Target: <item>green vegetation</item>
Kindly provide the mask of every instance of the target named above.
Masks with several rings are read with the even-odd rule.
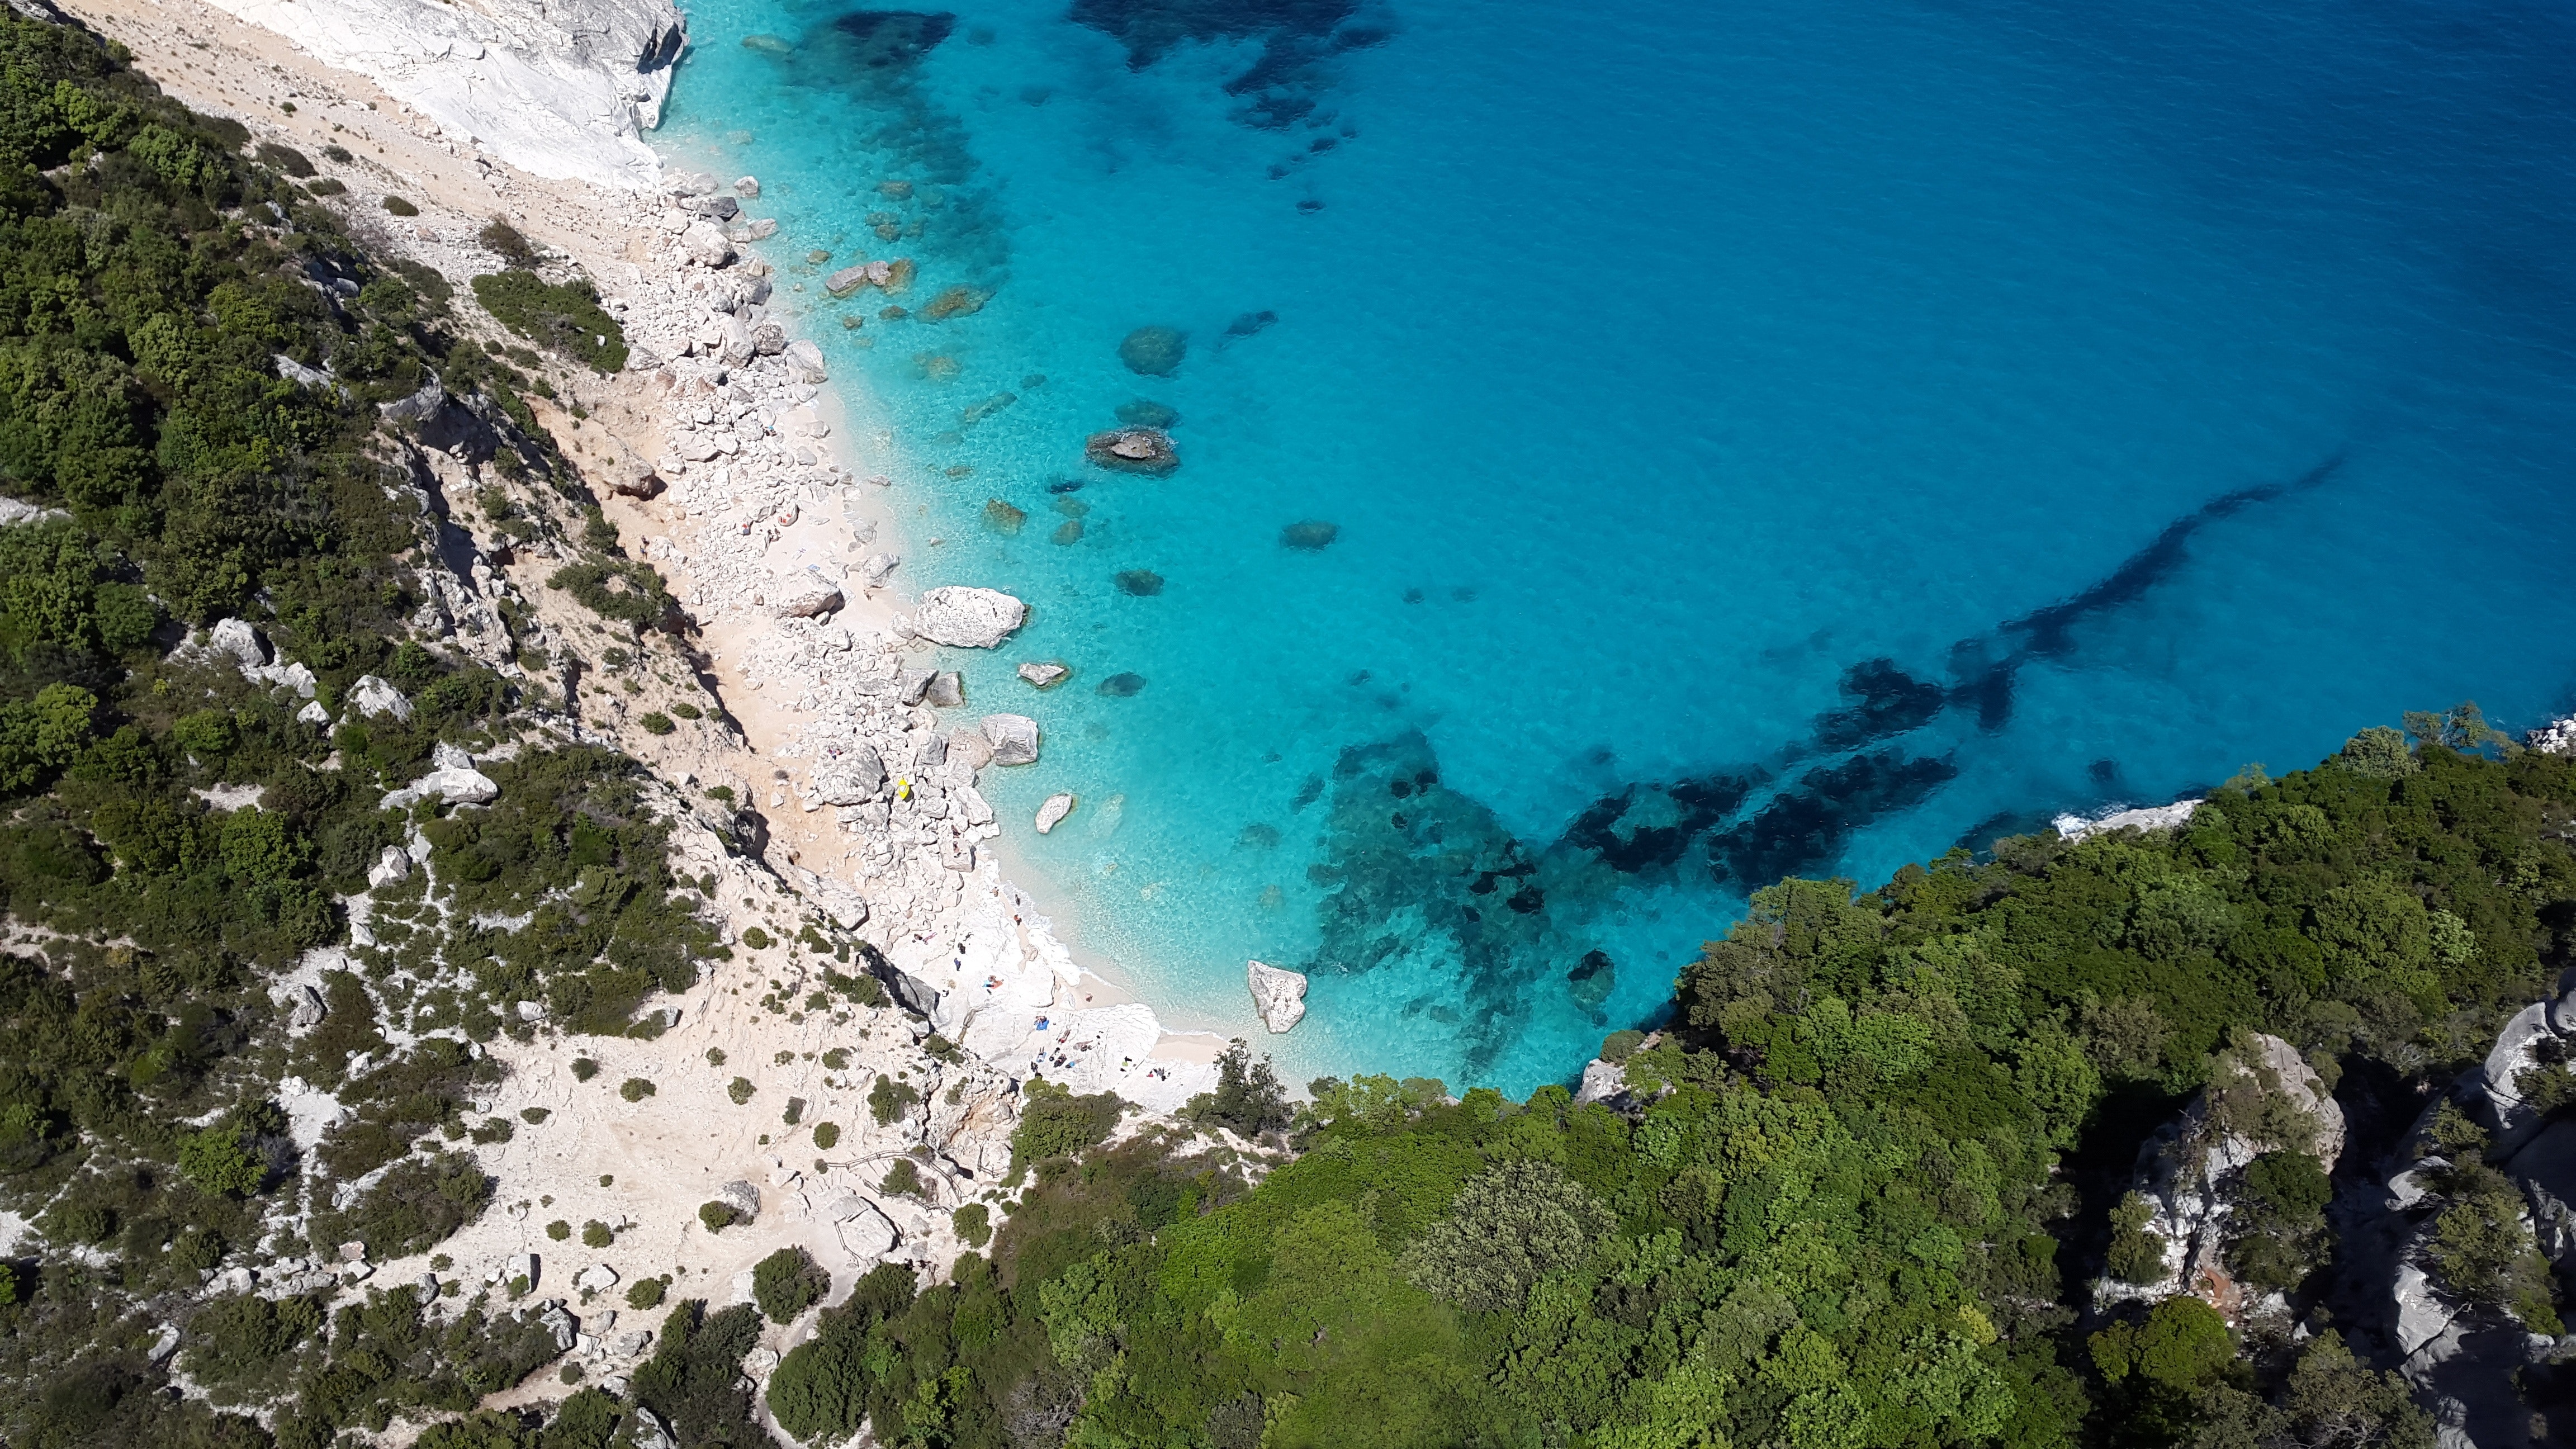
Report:
[[[2117,1192],[2141,1139],[2207,1085],[2218,1125],[2273,1145],[2243,1173],[2225,1252],[2241,1280],[2311,1303],[2331,1247],[2328,1179],[2258,1073],[2227,1065],[2248,1030],[2281,1034],[2323,1068],[2436,1085],[2483,1054],[2502,1015],[2537,997],[2576,905],[2576,864],[2555,832],[2576,814],[2576,763],[2494,751],[2453,716],[2362,736],[2317,770],[2222,791],[2176,834],[2005,840],[1990,863],[1957,853],[1857,897],[1847,882],[1788,881],[1757,893],[1747,920],[1703,951],[1677,984],[1674,1032],[1613,1037],[1636,1108],[1580,1107],[1552,1086],[1521,1102],[1382,1078],[1316,1082],[1312,1104],[1284,1122],[1266,1073],[1240,1050],[1189,1120],[1249,1136],[1288,1130],[1299,1153],[1249,1187],[1228,1153],[1156,1133],[1106,1149],[1118,1104],[1032,1083],[1014,1155],[1035,1177],[996,1231],[980,1202],[953,1217],[973,1252],[938,1286],[881,1266],[780,1366],[768,1404],[791,1433],[1001,1446],[1028,1423],[1067,1424],[1067,1443],[1418,1444],[2430,1444],[2429,1423],[2395,1378],[2362,1367],[2332,1333],[2258,1352],[2188,1296],[2084,1321],[2085,1278],[2163,1279],[2148,1203]],[[2558,1332],[2550,1275],[2472,1124],[2436,1123],[2436,1146],[2461,1166],[2434,1172],[2433,1265],[2459,1299]],[[888,1119],[908,1103],[881,1081]]]
[[[711,1233],[716,1233],[740,1220],[740,1212],[729,1204],[721,1201],[707,1201],[698,1210],[698,1217],[704,1227]]]
[[[614,1244],[615,1234],[605,1223],[595,1220],[585,1222],[581,1236],[584,1246],[593,1249],[606,1249]]]
[[[833,1122],[824,1121],[815,1123],[812,1129],[812,1138],[817,1151],[829,1151],[837,1144],[840,1134],[840,1127]]]
[[[881,1126],[889,1125],[903,1116],[920,1098],[918,1091],[907,1083],[897,1082],[881,1073],[867,1096],[872,1118]]]
[[[620,1084],[619,1094],[623,1100],[631,1103],[638,1102],[657,1093],[658,1088],[652,1081],[639,1077],[630,1077]]]
[[[666,1295],[672,1281],[669,1274],[648,1278],[639,1279],[629,1284],[624,1298],[629,1307],[640,1310],[658,1307]]]
[[[772,1323],[787,1324],[829,1293],[831,1276],[801,1247],[782,1248],[761,1260],[754,1268],[754,1302]]]
[[[585,278],[550,286],[536,272],[518,267],[472,279],[476,299],[494,319],[537,344],[605,375],[623,369],[628,353],[621,325],[599,305],[598,293]],[[485,243],[491,246],[495,228],[485,228]],[[527,247],[524,238],[518,239],[519,248]]]

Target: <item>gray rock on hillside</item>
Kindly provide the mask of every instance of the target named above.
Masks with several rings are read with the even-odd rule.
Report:
[[[370,719],[390,716],[399,721],[408,721],[413,713],[411,704],[394,685],[380,677],[370,674],[361,676],[352,686],[349,703],[359,717]]]
[[[994,648],[1026,622],[1027,606],[1015,597],[996,590],[962,586],[946,586],[926,591],[916,608],[911,627],[917,635],[932,642],[957,647]]]
[[[875,798],[884,787],[886,772],[879,755],[873,747],[860,743],[837,760],[818,770],[815,777],[815,791],[821,804],[829,806],[854,806]]]
[[[981,725],[983,736],[992,747],[992,763],[1001,766],[1015,766],[1035,763],[1039,759],[1041,739],[1040,727],[1034,719],[1017,714],[995,714],[984,717]]]
[[[739,1222],[748,1223],[756,1219],[760,1205],[759,1190],[745,1179],[726,1182],[718,1191],[717,1199],[733,1210]]]
[[[1248,986],[1257,1011],[1268,1029],[1275,1034],[1285,1033],[1301,1021],[1306,1011],[1305,1000],[1309,979],[1303,974],[1271,966],[1256,959],[1247,964]]]
[[[784,618],[818,618],[840,610],[845,604],[843,593],[837,585],[815,574],[805,573],[791,578],[777,592],[774,608],[778,616]]]

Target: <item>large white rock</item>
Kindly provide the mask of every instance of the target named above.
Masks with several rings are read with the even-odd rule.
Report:
[[[1001,766],[1014,766],[1036,763],[1040,752],[1040,729],[1035,719],[1015,714],[993,714],[985,717],[981,723],[982,733],[992,748],[992,763]]]
[[[873,747],[860,744],[838,759],[817,770],[813,786],[820,803],[829,806],[854,806],[875,798],[885,785],[886,773],[880,757]]]
[[[679,239],[681,248],[691,260],[710,267],[722,267],[736,256],[734,246],[721,226],[710,220],[700,217],[685,228]]]
[[[1068,792],[1059,792],[1048,797],[1035,815],[1035,827],[1039,834],[1047,834],[1070,814],[1076,803],[1076,796]]]
[[[827,615],[842,608],[846,602],[838,586],[813,573],[802,573],[780,586],[773,606],[780,617],[813,618]]]
[[[352,687],[349,699],[350,706],[362,718],[392,717],[398,721],[409,721],[413,712],[412,705],[395,686],[380,677],[370,674],[361,676]]]
[[[247,621],[236,618],[227,618],[214,623],[199,648],[209,654],[229,659],[245,672],[262,669],[268,662],[268,651],[256,628]]]
[[[852,1193],[835,1201],[830,1210],[836,1221],[836,1234],[853,1267],[864,1270],[884,1258],[901,1242],[901,1235],[891,1220],[873,1203]]]
[[[1015,597],[996,590],[962,586],[947,586],[928,590],[918,604],[911,624],[915,633],[931,642],[958,647],[993,648],[1026,622],[1027,606]]]
[[[390,845],[383,848],[376,863],[369,870],[367,878],[370,890],[402,882],[409,878],[412,864],[408,853],[400,847]]]
[[[620,1279],[616,1270],[605,1264],[596,1264],[579,1272],[574,1281],[576,1288],[595,1292],[604,1291],[616,1285]]]
[[[1304,974],[1274,967],[1257,960],[1250,960],[1247,967],[1248,983],[1256,1009],[1267,1027],[1274,1034],[1287,1032],[1301,1020],[1306,1010],[1304,999],[1308,988],[1308,979]]]
[[[828,380],[824,357],[819,346],[810,340],[800,339],[787,344],[784,355],[791,372],[801,383],[818,384]]]
[[[456,805],[487,804],[499,794],[497,783],[474,769],[446,769],[433,771],[417,779],[409,787],[389,793],[381,804],[384,809],[405,809],[434,795]]]

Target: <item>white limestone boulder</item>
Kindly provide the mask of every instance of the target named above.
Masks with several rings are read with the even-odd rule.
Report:
[[[1306,1012],[1305,999],[1309,982],[1306,975],[1252,960],[1247,965],[1248,984],[1255,1007],[1269,1031],[1275,1034],[1286,1033],[1300,1021]]]
[[[928,590],[917,605],[911,625],[918,637],[953,647],[993,648],[1026,622],[1027,606],[1019,599],[996,590],[963,586],[947,586]]]
[[[985,717],[981,723],[982,734],[992,749],[992,763],[999,766],[1016,766],[1036,763],[1040,755],[1041,735],[1039,724],[1029,717],[1015,714],[993,714]]]

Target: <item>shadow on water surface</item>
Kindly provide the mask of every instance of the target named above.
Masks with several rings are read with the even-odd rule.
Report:
[[[1429,1019],[1454,1031],[1466,1081],[1480,1080],[1532,1018],[1538,992],[1553,992],[1601,1026],[1617,965],[1593,936],[1634,891],[1674,884],[1690,872],[1747,891],[1789,875],[1817,875],[1837,863],[1858,831],[1922,804],[1958,773],[1954,752],[1914,753],[1895,743],[1957,707],[1974,709],[1988,734],[2008,719],[2013,677],[2031,659],[2062,660],[2078,651],[2077,627],[2139,600],[2187,563],[2189,541],[2206,525],[2327,482],[2342,462],[2338,456],[2290,483],[2229,492],[2176,521],[2102,579],[2067,599],[2006,622],[1952,652],[1977,664],[1953,687],[1911,675],[1886,656],[1846,666],[1840,684],[1845,704],[1816,716],[1806,737],[1776,749],[1769,765],[1736,765],[1676,781],[1615,783],[1585,808],[1553,843],[1536,850],[1509,832],[1488,806],[1443,784],[1434,748],[1419,730],[1341,751],[1330,782],[1311,777],[1295,798],[1297,811],[1331,793],[1322,856],[1308,876],[1329,891],[1318,905],[1319,945],[1306,970],[1330,976],[1409,968],[1427,983],[1454,975],[1462,1007]],[[1980,822],[1960,843],[1984,849],[1999,835],[2045,828],[2047,816],[2014,812]],[[2098,789],[2119,783],[2117,762],[2095,760],[2089,774]],[[1432,996],[1416,994],[1404,1015],[1427,1013]]]

